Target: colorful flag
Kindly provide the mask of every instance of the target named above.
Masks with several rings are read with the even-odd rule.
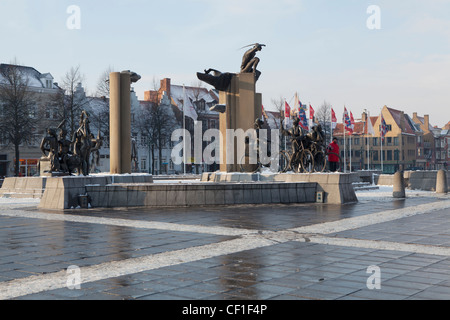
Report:
[[[381,115],[381,119],[380,132],[381,137],[383,142],[384,142],[384,139],[388,131],[387,125],[383,116],[384,115]]]
[[[309,131],[308,121],[305,110],[301,108],[299,111],[299,115],[300,123],[301,128],[307,131]]]
[[[337,118],[334,110],[331,107],[331,119],[333,131],[337,126]]]
[[[344,108],[343,123],[344,121],[344,129],[346,130],[351,134],[353,133],[351,121],[350,117],[346,108]]]
[[[355,127],[355,122],[352,112],[350,112],[350,116],[352,131],[354,131]]]
[[[288,103],[285,100],[285,117],[284,126],[286,130],[290,124],[290,119],[291,109]]]
[[[312,120],[314,122],[315,111],[311,105],[309,106],[310,108],[310,120]]]

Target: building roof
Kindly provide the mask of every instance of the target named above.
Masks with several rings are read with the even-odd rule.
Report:
[[[43,74],[38,71],[34,68],[26,66],[13,65],[9,64],[0,64],[0,83],[6,84],[6,79],[1,75],[5,72],[10,68],[18,68],[18,69],[26,79],[29,87],[47,89],[46,84],[43,80],[54,80],[53,76],[49,73],[45,73]],[[52,83],[53,87],[50,89],[59,89],[56,83]]]
[[[401,129],[403,133],[411,134],[415,134],[416,130],[417,131],[415,126],[414,126],[410,120],[409,116],[405,115],[403,111],[397,110],[392,108],[386,107],[386,108],[390,113],[394,120],[397,126]]]
[[[212,90],[207,89],[202,87],[197,87],[174,85],[170,85],[170,94],[172,99],[172,103],[174,103],[181,111],[185,97],[186,96],[193,103],[197,101],[204,101],[208,104],[214,103],[218,103],[219,99],[218,95]],[[211,111],[206,107],[206,113],[217,114],[217,112]]]

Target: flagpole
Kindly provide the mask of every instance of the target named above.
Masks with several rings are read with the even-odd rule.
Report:
[[[350,144],[350,160],[349,165],[350,173],[352,173],[352,134],[351,132],[349,136]]]
[[[183,145],[184,143],[183,150],[183,167],[184,175],[186,175],[186,137],[185,133],[186,131],[185,114],[186,94],[185,90],[185,86],[183,83]]]
[[[345,132],[346,130],[345,125],[346,127],[345,120],[345,112],[344,114],[343,123],[344,139],[344,173],[347,173],[346,162],[346,137]]]
[[[330,136],[331,134],[330,139],[330,143],[332,143],[333,139],[333,120],[332,111],[332,107],[330,104],[330,124],[331,122],[330,129],[330,134],[331,132]]]
[[[370,113],[371,112],[367,111],[367,115],[366,119],[367,125],[366,124],[367,130],[367,148],[368,154],[367,152],[368,166],[368,170],[370,170],[370,142],[368,126],[368,121],[372,121],[370,119]]]
[[[383,175],[384,169],[384,161],[383,148],[384,140],[383,135],[384,137],[384,131],[382,123],[383,123],[383,116],[381,112],[380,132],[381,142],[381,172]]]

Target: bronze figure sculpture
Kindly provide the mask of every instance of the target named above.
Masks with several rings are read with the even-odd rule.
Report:
[[[206,70],[202,73],[198,72],[197,74],[197,78],[202,81],[208,84],[213,86],[216,90],[221,91],[229,91],[232,77],[233,77],[234,73],[224,73],[215,69],[210,68]],[[260,59],[255,54],[263,49],[261,48],[267,45],[257,43],[241,48],[242,49],[250,46],[254,47],[246,51],[243,57],[241,66],[240,71],[242,73],[253,73],[255,77],[256,81],[260,78],[261,72],[257,69]]]
[[[97,139],[94,139],[90,131],[89,122],[89,114],[84,110],[81,115],[80,126],[77,131],[73,134],[72,140],[66,139],[67,131],[64,127],[65,120],[56,128],[50,128],[47,130],[48,134],[42,141],[40,147],[44,156],[40,160],[50,161],[49,172],[55,172],[61,174],[66,174],[71,175],[76,171],[78,175],[82,174],[86,176],[90,174],[90,161],[91,153],[96,153],[97,159],[96,165],[99,157],[98,150],[101,148],[103,139],[98,135]],[[60,130],[58,135],[56,130]]]
[[[258,63],[259,65],[260,60],[256,55],[257,52],[262,50],[262,47],[266,45],[262,44],[257,43],[252,45],[246,46],[247,47],[252,46],[254,47],[246,51],[243,57],[241,67],[241,73],[254,73],[256,80],[258,80],[261,74],[261,72],[257,69]]]

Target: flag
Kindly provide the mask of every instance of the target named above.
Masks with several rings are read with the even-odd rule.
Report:
[[[290,118],[291,110],[291,109],[288,103],[287,102],[286,100],[285,102],[285,118]]]
[[[354,131],[355,127],[355,122],[352,112],[350,112],[350,116],[351,124],[352,131]]]
[[[190,99],[186,94],[186,91],[184,90],[183,109],[184,115],[188,117],[194,119],[192,120],[197,121],[198,117],[198,116]]]
[[[311,105],[309,106],[310,108],[310,121],[311,119],[313,123],[314,122],[315,112],[315,111]]]
[[[350,117],[346,108],[344,108],[343,123],[344,121],[344,129],[346,130],[351,134],[353,133],[351,121]]]
[[[370,118],[368,115],[366,122],[367,120],[367,134],[371,134],[373,137],[375,134],[374,129]]]
[[[334,110],[331,107],[331,119],[333,131],[337,126],[337,118]]]
[[[309,131],[308,120],[306,116],[306,114],[305,110],[301,108],[299,111],[299,115],[300,123],[299,123],[302,129]]]
[[[290,124],[290,119],[291,109],[288,103],[287,102],[286,100],[285,103],[285,122],[284,120],[285,125],[285,129],[287,129],[287,128]]]
[[[381,117],[380,134],[383,142],[388,130],[387,127],[387,125],[383,116],[382,114]]]

